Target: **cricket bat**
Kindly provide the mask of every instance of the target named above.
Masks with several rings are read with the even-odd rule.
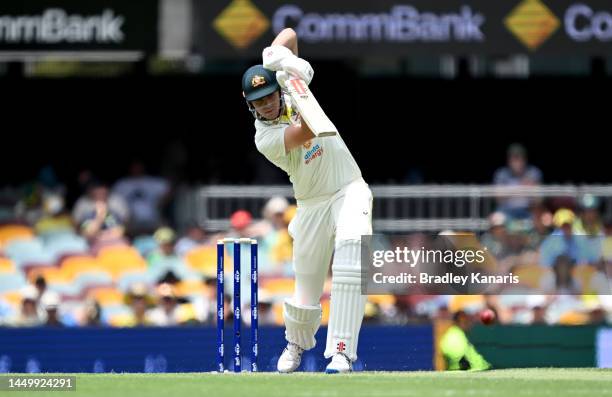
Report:
[[[292,77],[286,80],[285,85],[287,91],[292,99],[293,104],[297,107],[297,111],[313,133],[318,137],[332,136],[337,135],[338,131],[321,107],[311,91],[303,80],[295,77]]]

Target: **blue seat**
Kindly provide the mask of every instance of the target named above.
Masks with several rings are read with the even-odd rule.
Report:
[[[139,236],[134,239],[132,244],[140,253],[143,257],[147,257],[149,253],[158,248],[158,244],[156,240],[151,236]]]
[[[89,247],[87,241],[80,236],[73,234],[62,234],[62,235],[46,240],[45,248],[57,258],[59,258],[63,255],[70,254],[80,254],[89,252]]]
[[[118,289],[122,291],[127,292],[132,285],[138,283],[144,283],[148,285],[153,283],[155,279],[151,277],[150,273],[146,273],[127,273],[121,276],[118,281],[117,284]]]
[[[9,291],[18,290],[27,285],[27,281],[22,272],[14,273],[0,274],[0,293],[8,292]]]

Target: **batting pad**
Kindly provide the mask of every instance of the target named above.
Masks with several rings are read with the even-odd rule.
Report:
[[[321,306],[311,306],[295,304],[291,300],[287,299],[284,303],[283,314],[286,328],[285,335],[287,341],[296,344],[305,350],[312,349],[316,344],[315,335],[320,325],[321,319]]]
[[[330,301],[330,314],[327,337],[326,348],[324,355],[328,358],[339,352],[346,354],[352,361],[356,360],[359,333],[365,309],[367,297],[361,295],[361,269],[360,265],[361,257],[360,240],[345,240],[337,243],[332,266],[332,284]]]

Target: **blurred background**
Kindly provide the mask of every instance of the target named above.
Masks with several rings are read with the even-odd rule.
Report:
[[[475,347],[495,367],[612,365],[612,331],[606,326],[612,317],[609,276],[612,269],[612,182],[606,163],[610,154],[604,138],[608,124],[606,96],[612,86],[612,7],[605,0],[505,0],[368,1],[146,0],[129,1],[24,0],[0,5],[0,74],[4,126],[0,149],[0,371],[150,372],[211,370],[214,365],[215,241],[224,236],[257,238],[260,244],[260,315],[263,369],[272,369],[282,346],[282,300],[292,294],[291,240],[286,228],[296,211],[288,178],[255,150],[253,121],[240,92],[240,77],[245,69],[260,61],[261,52],[285,26],[298,31],[300,55],[310,61],[316,72],[311,88],[344,137],[374,193],[374,229],[397,245],[421,234],[450,230],[475,233],[506,269],[523,275],[525,295],[492,296],[372,295],[368,301],[358,369],[445,369],[450,362],[441,340],[453,324],[466,332]],[[478,325],[478,314],[488,308],[497,314],[494,326]],[[306,355],[305,370],[321,369],[320,350]],[[323,323],[327,321],[330,288],[325,288]],[[64,353],[68,345],[79,357]],[[391,366],[388,357],[401,357]]]

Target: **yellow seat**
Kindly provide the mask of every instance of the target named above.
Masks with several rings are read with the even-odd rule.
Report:
[[[133,327],[135,324],[133,315],[129,313],[121,313],[110,316],[108,322],[112,327]]]
[[[579,281],[578,285],[580,285],[582,289],[581,293],[593,293],[595,292],[590,290],[591,282],[593,276],[597,273],[597,269],[593,266],[584,264],[586,265],[581,265],[575,266],[572,270],[572,276],[575,280]]]
[[[485,306],[485,301],[483,295],[456,295],[451,298],[449,305],[449,311],[454,313],[460,310],[465,310],[471,307],[477,307],[479,308]]]
[[[178,323],[183,323],[195,321],[197,317],[195,308],[193,304],[189,303],[184,303],[177,306],[176,310],[176,314]]]
[[[193,269],[207,275],[216,275],[217,261],[217,248],[214,246],[203,246],[194,249],[188,252],[185,257],[185,260],[188,266]]]
[[[395,296],[391,295],[368,295],[367,300],[373,303],[379,304],[377,305],[382,306],[386,306],[384,307],[392,306],[395,304],[396,300]]]
[[[513,274],[518,276],[521,285],[523,285],[533,289],[541,289],[541,284],[543,279],[548,276],[552,272],[549,268],[541,266],[537,264],[530,264],[526,265],[520,265],[513,269]]]
[[[283,304],[279,303],[274,303],[272,307],[274,320],[275,325],[281,326],[284,325],[283,312]]]
[[[10,259],[6,258],[0,258],[0,273],[15,273],[16,269],[14,264]]]

